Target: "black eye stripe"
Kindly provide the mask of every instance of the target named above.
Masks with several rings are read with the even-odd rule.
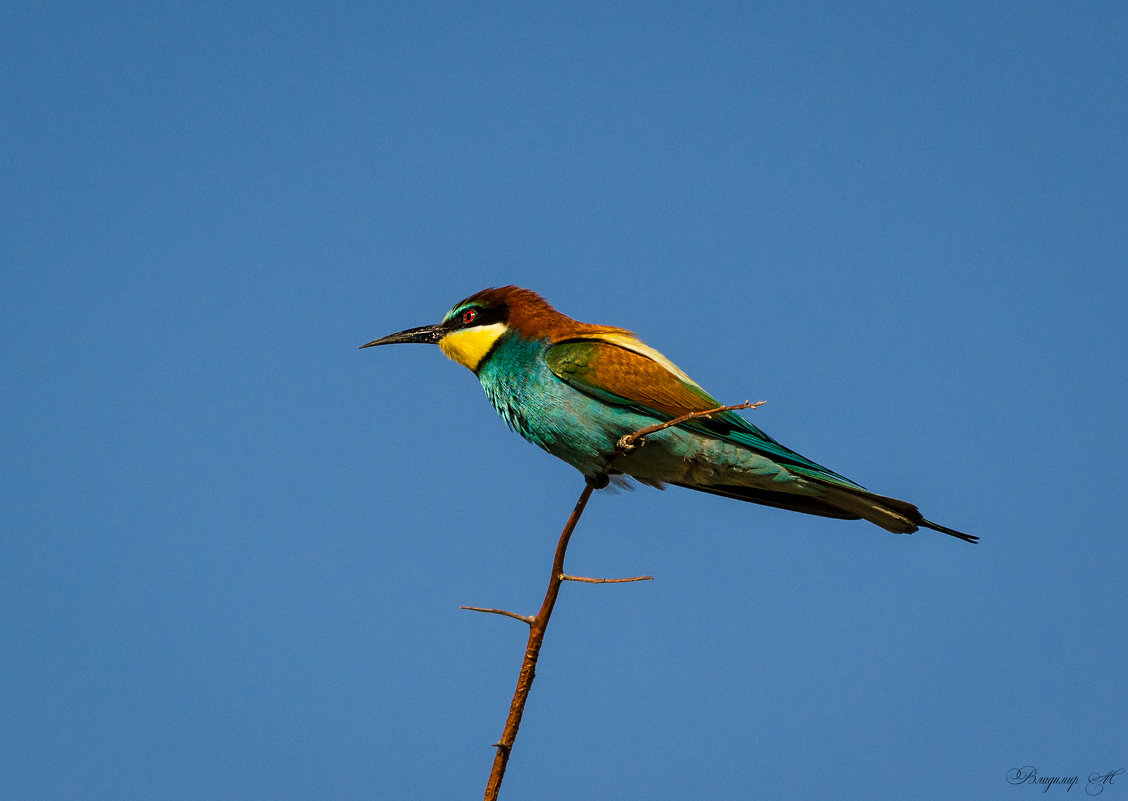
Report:
[[[498,322],[505,322],[508,315],[508,310],[506,306],[492,307],[485,307],[473,305],[464,308],[451,316],[444,326],[450,329],[458,329],[488,325]]]

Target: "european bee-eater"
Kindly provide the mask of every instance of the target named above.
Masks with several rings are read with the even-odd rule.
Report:
[[[606,483],[606,473],[623,474],[655,487],[671,484],[724,496],[825,517],[868,520],[893,533],[912,533],[922,526],[974,543],[979,538],[930,522],[910,503],[877,494],[783,446],[742,417],[731,411],[693,419],[648,436],[645,445],[608,463],[621,436],[693,412],[722,406],[668,359],[623,328],[582,323],[558,312],[534,291],[508,286],[483,290],[456,304],[438,324],[405,330],[365,344],[361,348],[396,343],[436,343],[447,356],[474,372],[501,418],[526,439],[577,468],[591,483]]]

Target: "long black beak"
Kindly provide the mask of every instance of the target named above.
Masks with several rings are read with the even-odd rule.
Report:
[[[447,332],[440,323],[433,325],[414,328],[389,335],[360,346],[362,348],[389,344],[410,343],[437,344]]]

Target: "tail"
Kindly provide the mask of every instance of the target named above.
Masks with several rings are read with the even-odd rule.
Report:
[[[932,522],[922,517],[921,518],[920,526],[944,533],[970,543],[975,544],[979,542],[979,536],[971,535]]]
[[[978,543],[979,537],[961,532],[935,523],[924,518],[916,506],[908,502],[876,494],[863,490],[843,487],[823,482],[818,483],[826,489],[826,495],[820,496],[822,500],[836,507],[855,514],[889,531],[896,533],[912,533],[922,527],[944,533],[969,543]]]
[[[944,533],[969,543],[976,543],[980,538],[932,522],[924,518],[916,506],[907,502],[869,492],[863,489],[817,479],[804,477],[808,484],[817,494],[805,495],[740,485],[707,485],[671,482],[678,486],[732,498],[814,515],[844,519],[865,519],[893,533],[912,533],[923,527]]]

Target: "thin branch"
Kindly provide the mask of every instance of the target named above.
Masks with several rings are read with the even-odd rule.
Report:
[[[670,420],[643,428],[629,435],[625,435],[617,441],[615,454],[609,462],[613,461],[623,454],[629,453],[642,445],[645,437],[653,433],[681,424],[690,420],[705,417],[709,417],[715,414],[744,409],[753,409],[765,404],[766,401],[751,402],[747,401],[741,404],[722,406],[707,410],[691,412]]]
[[[595,578],[576,576],[561,574],[560,577],[562,581],[571,581],[583,583],[597,584],[612,583],[625,583],[649,580],[653,580],[654,577],[649,575],[623,578]]]
[[[487,801],[496,801],[509,757],[520,723],[531,686],[535,676],[535,668],[549,619],[556,601],[562,581],[564,558],[569,540],[596,485],[589,482],[584,487],[562,531],[557,545],[547,591],[540,610],[530,623],[530,632],[525,655],[502,736],[496,744],[495,758],[484,796]]]
[[[531,625],[534,619],[533,617],[524,615],[506,610],[468,606],[460,606],[459,608],[465,610],[498,615],[512,618],[526,623]]]
[[[646,436],[697,418],[701,418],[728,411],[758,407],[764,402],[746,403],[689,413],[665,422],[649,426],[622,437],[617,441],[614,452],[607,461],[602,474],[587,478],[586,483],[559,537],[545,598],[536,616],[528,617],[504,610],[463,606],[464,609],[514,618],[527,623],[530,629],[527,647],[502,737],[494,746],[497,750],[484,797],[486,801],[496,801],[535,674],[535,668],[548,624],[563,581],[573,581],[585,583],[619,583],[652,580],[652,576],[606,579],[571,576],[563,572],[564,560],[570,538],[594,490],[607,486],[611,464],[620,457],[644,446]]]

